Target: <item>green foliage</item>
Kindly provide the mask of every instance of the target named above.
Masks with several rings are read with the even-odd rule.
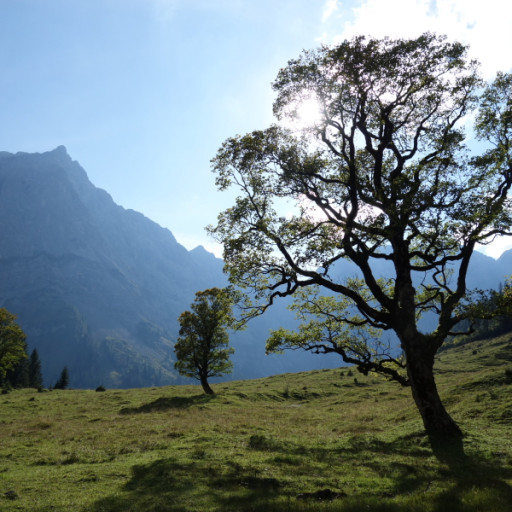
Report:
[[[385,342],[382,330],[366,326],[362,316],[351,311],[349,302],[345,297],[333,296],[322,296],[319,292],[318,287],[311,287],[309,291],[300,290],[294,294],[295,299],[294,303],[290,308],[301,322],[295,331],[288,330],[283,328],[272,330],[267,342],[267,352],[275,352],[285,349],[299,348],[316,353],[336,353],[342,356],[345,362],[356,365],[360,372],[367,375],[370,371],[384,375],[405,385],[409,384],[405,371],[405,362],[403,358],[393,356],[389,342]]]
[[[466,310],[469,314],[467,319],[463,322],[459,329],[464,333],[454,338],[453,343],[458,344],[499,335],[512,330],[512,281],[509,277],[504,285],[500,286],[498,290],[476,290],[469,294],[467,298]]]
[[[8,371],[13,370],[20,361],[27,357],[26,350],[26,335],[15,321],[16,316],[10,313],[4,308],[0,308],[0,383],[4,380]]]
[[[504,286],[500,288],[497,292],[495,292],[492,298],[494,302],[497,315],[512,319],[512,277],[509,277],[506,281]]]
[[[29,362],[27,357],[21,358],[13,369],[8,371],[5,378],[5,382],[9,384],[12,388],[24,388],[29,387]]]
[[[175,366],[181,375],[199,379],[206,393],[213,393],[206,380],[211,377],[224,375],[232,370],[232,364],[229,357],[235,351],[228,346],[229,338],[226,328],[234,326],[235,320],[232,314],[233,296],[227,289],[212,288],[204,291],[197,292],[190,311],[183,312],[179,318],[180,328],[178,341],[175,346],[176,360]]]
[[[43,384],[43,381],[40,362],[37,350],[34,349],[29,358],[26,352],[26,343],[25,345],[25,357],[19,360],[17,364],[12,369],[7,371],[6,376],[4,380],[4,384],[14,388],[25,388],[29,387],[38,388],[42,388]]]

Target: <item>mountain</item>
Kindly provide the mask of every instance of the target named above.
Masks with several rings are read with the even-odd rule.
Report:
[[[52,385],[65,365],[69,368],[71,387],[140,387],[183,382],[174,370],[174,344],[178,329],[177,318],[191,303],[197,290],[226,285],[226,277],[222,272],[223,262],[200,246],[190,252],[178,243],[171,232],[133,210],[127,210],[116,204],[108,193],[94,186],[81,166],[71,159],[64,147],[40,154],[0,152],[0,306],[14,313],[28,337],[29,349],[38,348],[46,384]],[[322,356],[296,351],[281,355],[265,356],[264,347],[269,328],[292,327],[295,321],[286,309],[286,301],[280,301],[264,315],[250,322],[247,331],[231,335],[235,350],[233,379],[253,378],[286,372],[338,366],[341,360],[335,356]],[[481,288],[497,287],[512,270],[512,251],[508,251],[497,261],[477,252],[471,264],[469,285]],[[341,275],[354,275],[357,269],[342,261],[336,271]],[[385,264],[379,271],[384,275],[387,271]]]
[[[40,154],[0,152],[0,306],[16,314],[19,322],[27,334],[30,349],[36,347],[41,357],[46,385],[54,383],[65,364],[69,368],[72,387],[134,387],[169,384],[181,381],[175,372],[173,346],[178,330],[177,317],[189,306],[198,290],[226,284],[222,261],[201,247],[188,251],[178,243],[170,231],[132,210],[126,210],[114,202],[108,193],[93,186],[82,167],[68,155],[63,145],[52,151]],[[258,377],[286,371],[309,369],[326,365],[321,359],[298,353],[292,357],[264,356],[264,344],[269,328],[282,319],[282,312],[277,311],[254,322],[247,331],[233,336],[235,370],[232,378]]]
[[[44,375],[54,378],[65,363],[69,369],[75,386],[112,385],[127,386],[169,382],[175,379],[172,363],[172,332],[177,317],[198,289],[223,283],[222,274],[212,275],[207,265],[196,260],[176,241],[171,233],[138,213],[116,205],[108,194],[92,185],[83,169],[69,157],[64,147],[42,154],[0,154],[0,167],[0,294],[1,305],[18,315],[19,322],[26,331],[30,344],[37,347],[42,358]]]
[[[503,272],[504,270],[507,275],[512,275],[512,249],[506,251],[501,255],[497,261],[500,268]]]

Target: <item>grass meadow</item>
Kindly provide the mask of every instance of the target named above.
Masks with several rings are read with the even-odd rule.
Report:
[[[0,511],[185,512],[241,511],[267,512],[302,511],[457,512],[461,511],[504,512],[512,511],[512,338],[510,334],[495,339],[473,342],[441,353],[436,365],[439,388],[447,408],[464,430],[466,458],[448,466],[434,457],[408,389],[374,376],[366,377],[348,368],[281,375],[263,379],[213,385],[216,396],[203,396],[200,386],[180,386],[97,392],[91,390],[15,391],[0,396]]]

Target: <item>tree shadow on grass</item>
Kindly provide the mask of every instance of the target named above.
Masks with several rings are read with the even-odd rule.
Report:
[[[445,446],[447,453],[441,454],[432,450],[431,442],[424,432],[416,432],[390,441],[362,436],[354,436],[348,445],[334,449],[327,447],[316,447],[307,451],[307,455],[311,460],[322,461],[334,470],[337,458],[342,458],[347,462],[366,467],[383,479],[391,480],[391,486],[384,492],[378,490],[376,495],[352,496],[340,503],[334,510],[341,512],[354,512],[362,510],[403,512],[430,510],[434,512],[510,512],[512,504],[512,486],[506,482],[512,480],[512,467],[494,463],[489,458],[479,454],[461,455],[458,446],[452,451]],[[392,501],[402,500],[405,495],[411,497],[411,504],[403,505]],[[439,461],[438,465],[427,462],[434,457]],[[291,447],[291,453],[298,455],[301,451]]]
[[[87,512],[193,512],[207,510],[222,512],[357,512],[364,511],[383,512],[509,512],[512,501],[512,488],[506,481],[512,479],[512,467],[493,463],[488,458],[476,456],[460,459],[457,464],[431,464],[432,452],[420,444],[426,441],[418,434],[387,442],[377,439],[357,439],[342,448],[312,447],[301,451],[297,445],[277,441],[273,444],[262,436],[250,436],[246,450],[268,452],[269,456],[279,453],[278,457],[262,459],[261,465],[250,466],[250,455],[246,456],[249,466],[230,461],[220,461],[202,456],[194,460],[161,459],[146,465],[133,466],[130,481],[114,495],[97,501]],[[317,489],[300,489],[300,474],[291,477],[290,468],[276,472],[287,476],[280,480],[269,476],[268,464],[287,464],[288,458],[299,469],[319,461],[325,463],[324,482],[332,481],[333,473],[350,464],[367,466],[376,477],[390,483],[387,488],[343,493],[343,489],[328,489],[324,486]],[[335,498],[320,501],[317,497],[330,495]],[[340,478],[351,478],[349,474],[340,473]],[[344,466],[336,467],[342,457]],[[320,470],[313,464],[315,473]]]
[[[252,470],[243,470],[236,466],[216,467],[207,463],[186,462],[180,463],[171,459],[161,459],[149,464],[133,467],[130,481],[125,485],[120,494],[97,501],[93,507],[86,510],[93,512],[185,512],[208,510],[215,506],[220,510],[249,510],[257,512],[268,511],[267,503],[270,496],[275,496],[278,492],[280,484],[276,479],[266,477]]]
[[[432,440],[429,440],[431,451],[415,444],[426,434],[415,434],[387,443],[377,443],[373,450],[383,454],[392,454],[400,451],[404,456],[408,453],[414,457],[410,463],[393,464],[393,473],[394,489],[389,493],[391,497],[407,494],[415,494],[431,500],[431,509],[436,512],[478,512],[482,511],[505,512],[512,510],[512,487],[506,482],[512,479],[512,467],[494,463],[489,458],[479,454],[465,455],[458,446],[453,449],[448,445],[432,447]],[[440,462],[440,466],[425,470],[414,463],[420,456],[430,456],[429,452]],[[374,461],[371,465],[373,469],[384,476],[390,472],[384,463],[380,465]],[[434,495],[430,493],[431,489],[435,487],[445,489]],[[444,454],[439,450],[445,450]]]
[[[500,464],[493,464],[489,459],[475,455],[471,457],[467,456],[455,462],[453,460],[444,474],[447,479],[454,480],[455,484],[450,489],[439,495],[436,510],[444,512],[488,511],[505,512],[512,508],[512,488],[506,481],[512,479],[512,470],[510,466],[504,467]]]
[[[144,413],[149,413],[174,409],[184,409],[196,405],[201,405],[207,403],[215,397],[213,396],[203,394],[187,397],[161,397],[147,404],[144,404],[138,407],[127,407],[120,410],[119,413],[125,415]]]

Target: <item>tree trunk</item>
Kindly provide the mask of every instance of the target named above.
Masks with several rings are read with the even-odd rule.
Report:
[[[212,395],[214,394],[214,392],[208,383],[207,378],[206,376],[201,375],[200,378],[200,382],[205,394]]]
[[[454,457],[459,457],[463,454],[462,443],[462,432],[458,426],[446,410],[440,398],[435,381],[433,368],[435,351],[430,348],[427,338],[418,333],[421,339],[411,343],[406,351],[408,375],[414,399],[423,421],[424,426],[430,440],[433,451],[438,458],[450,459]]]
[[[432,361],[419,360],[408,362],[408,372],[413,395],[415,401],[423,420],[424,425],[427,433],[438,436],[454,437],[461,437],[461,432],[458,426],[447,412],[439,396],[434,378]]]

